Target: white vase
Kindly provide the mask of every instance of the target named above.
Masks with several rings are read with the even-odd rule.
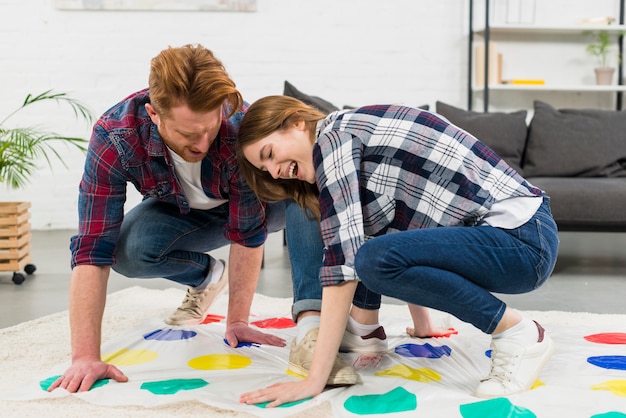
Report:
[[[608,67],[599,67],[594,69],[596,76],[596,81],[597,85],[609,85],[613,84],[613,76],[616,68]]]

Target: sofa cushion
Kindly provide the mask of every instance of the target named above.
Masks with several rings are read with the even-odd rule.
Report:
[[[626,112],[592,109],[556,109],[549,105],[540,101],[534,101],[534,115],[530,124],[525,159],[523,167],[527,176],[586,177],[617,177],[626,176]]]
[[[284,81],[284,90],[283,95],[295,98],[300,100],[306,104],[310,106],[314,107],[323,113],[328,114],[334,111],[339,110],[339,108],[331,103],[319,97],[306,94],[297,89],[296,87],[287,81]]]
[[[518,172],[523,175],[521,163],[527,135],[526,111],[519,111],[511,113],[498,112],[484,113],[468,111],[437,101],[436,106],[436,112],[446,118],[453,124],[470,133],[493,150]]]
[[[587,178],[565,177],[527,177],[528,181],[535,186],[545,191],[551,199],[550,204],[555,221],[561,230],[623,230],[626,225],[626,178]]]

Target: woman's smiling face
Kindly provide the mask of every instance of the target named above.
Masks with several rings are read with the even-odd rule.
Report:
[[[313,146],[309,137],[309,133],[305,128],[305,123],[301,122],[290,128],[273,132],[273,133],[252,144],[243,147],[244,157],[259,170],[266,171],[275,179],[295,179],[315,184],[315,176],[312,159]]]

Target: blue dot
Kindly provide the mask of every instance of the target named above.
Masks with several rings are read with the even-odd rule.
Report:
[[[188,339],[195,337],[197,333],[193,331],[173,329],[169,329],[163,330],[159,329],[144,335],[143,338],[146,340],[173,341],[176,341]]]
[[[600,356],[590,357],[587,359],[588,363],[605,369],[622,370],[626,370],[626,356],[621,356],[616,355],[612,356]]]
[[[400,355],[406,357],[440,358],[444,356],[450,356],[451,352],[451,348],[447,346],[433,346],[427,343],[422,345],[414,344],[404,344],[400,345],[395,348],[395,352]]]

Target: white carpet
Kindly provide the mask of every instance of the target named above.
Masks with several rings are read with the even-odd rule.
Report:
[[[507,416],[512,418],[549,417],[626,418],[626,316],[557,312],[524,312],[541,323],[555,339],[556,351],[540,376],[536,389],[506,398],[488,401],[472,397],[473,388],[488,369],[488,338],[473,328],[447,315],[433,312],[434,319],[442,326],[457,328],[459,334],[446,339],[408,339],[403,333],[410,320],[406,306],[384,304],[380,316],[395,351],[380,358],[349,354],[344,357],[356,366],[364,384],[327,391],[315,399],[289,407],[270,410],[237,403],[239,393],[294,378],[285,373],[289,348],[261,347],[228,348],[223,342],[223,321],[198,326],[179,328],[167,327],[162,321],[182,300],[183,292],[177,289],[155,290],[134,287],[109,295],[103,330],[103,352],[129,376],[130,382],[122,384],[110,382],[85,394],[71,395],[61,389],[50,395],[41,388],[42,382],[63,372],[69,363],[69,331],[67,311],[0,330],[0,417],[86,417],[260,416],[264,417],[287,416],[310,417],[339,416],[411,416],[481,418],[487,416]],[[289,317],[291,300],[255,295],[251,321]],[[205,385],[171,394],[146,390],[148,384],[171,379]],[[290,341],[295,328],[264,329]],[[211,313],[225,315],[227,297],[221,297]],[[216,371],[216,358],[227,363]],[[415,406],[407,406],[407,400],[414,400]]]

